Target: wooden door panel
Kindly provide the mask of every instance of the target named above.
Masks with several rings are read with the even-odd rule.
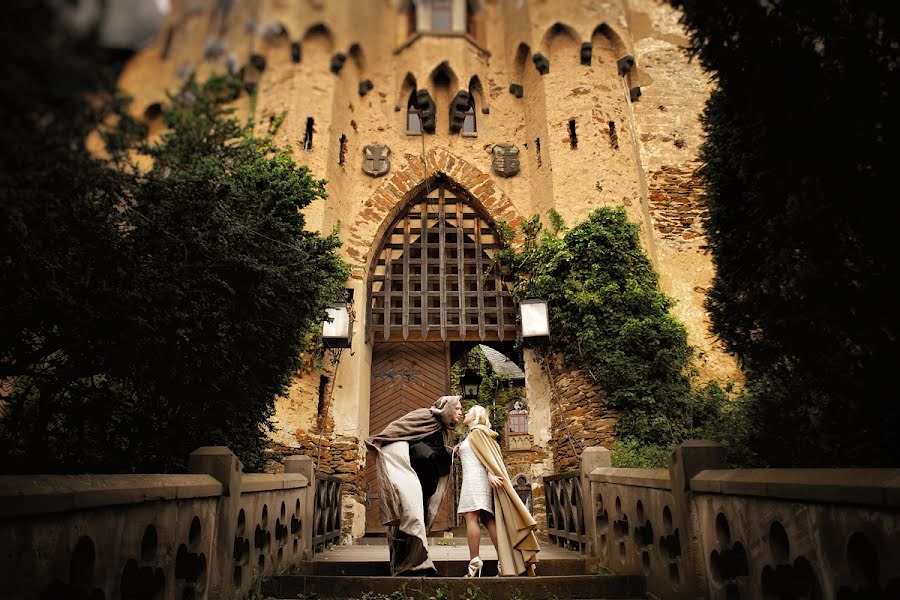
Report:
[[[431,406],[437,398],[449,392],[449,364],[448,345],[443,342],[422,343],[376,343],[373,352],[371,383],[369,429],[371,436],[383,430],[390,422],[414,409]],[[384,528],[381,524],[377,480],[374,464],[374,455],[369,451],[364,472],[364,483],[367,492],[366,533],[384,533]],[[447,529],[453,503],[453,494],[448,491],[432,529],[437,531]]]

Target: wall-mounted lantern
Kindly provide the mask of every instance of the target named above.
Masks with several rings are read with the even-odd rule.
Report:
[[[336,302],[330,304],[326,309],[328,319],[323,321],[322,332],[322,336],[323,344],[328,348],[350,348],[352,336],[352,320],[348,303],[342,302]]]
[[[482,377],[478,372],[468,367],[460,378],[460,385],[463,397],[468,400],[476,400],[479,395],[479,389]]]
[[[538,298],[530,298],[523,300],[519,303],[520,319],[522,326],[522,338],[530,338],[549,337],[550,333],[549,328],[549,315],[548,304],[546,300]]]

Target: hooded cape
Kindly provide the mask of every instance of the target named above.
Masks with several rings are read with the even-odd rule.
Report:
[[[524,573],[533,574],[534,565],[538,562],[537,553],[540,549],[535,533],[536,522],[516,492],[508,474],[499,446],[495,439],[498,433],[483,425],[474,425],[468,435],[469,444],[488,472],[502,479],[503,487],[499,489],[492,488],[497,532],[497,551],[499,562],[500,576],[516,576]]]
[[[456,404],[460,396],[443,396],[436,401],[432,407],[416,409],[392,422],[380,433],[366,439],[366,444],[375,454],[380,507],[382,524],[386,526],[392,575],[412,570],[434,568],[427,549],[427,534],[437,514],[449,482],[449,475],[439,477],[437,487],[426,506],[422,506],[422,495],[418,477],[412,467],[409,454],[409,445],[440,432],[445,446],[449,445]],[[382,441],[381,448],[374,445],[375,440]]]

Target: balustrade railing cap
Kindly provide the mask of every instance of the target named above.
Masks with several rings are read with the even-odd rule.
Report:
[[[126,474],[90,475],[24,475],[0,476],[0,518],[72,511],[107,506],[142,503],[152,501],[209,497],[221,495],[223,490],[221,483],[211,476],[203,474]]]
[[[600,467],[592,471],[589,475],[589,480],[598,482],[661,489],[671,489],[671,483],[669,471],[665,469],[616,468],[608,467]]]
[[[297,473],[285,473],[281,474],[243,474],[241,484],[241,489],[242,493],[249,492],[257,492],[273,490],[292,489],[306,487],[309,485],[309,480],[304,475]]]
[[[691,488],[694,492],[784,499],[837,504],[856,504],[891,507],[900,507],[900,469],[886,469],[865,468],[861,469],[759,469],[705,470],[691,479]]]

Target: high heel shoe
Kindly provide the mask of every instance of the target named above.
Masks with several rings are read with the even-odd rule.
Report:
[[[480,557],[476,556],[469,561],[468,568],[468,572],[464,577],[480,577],[483,565],[483,561]]]

